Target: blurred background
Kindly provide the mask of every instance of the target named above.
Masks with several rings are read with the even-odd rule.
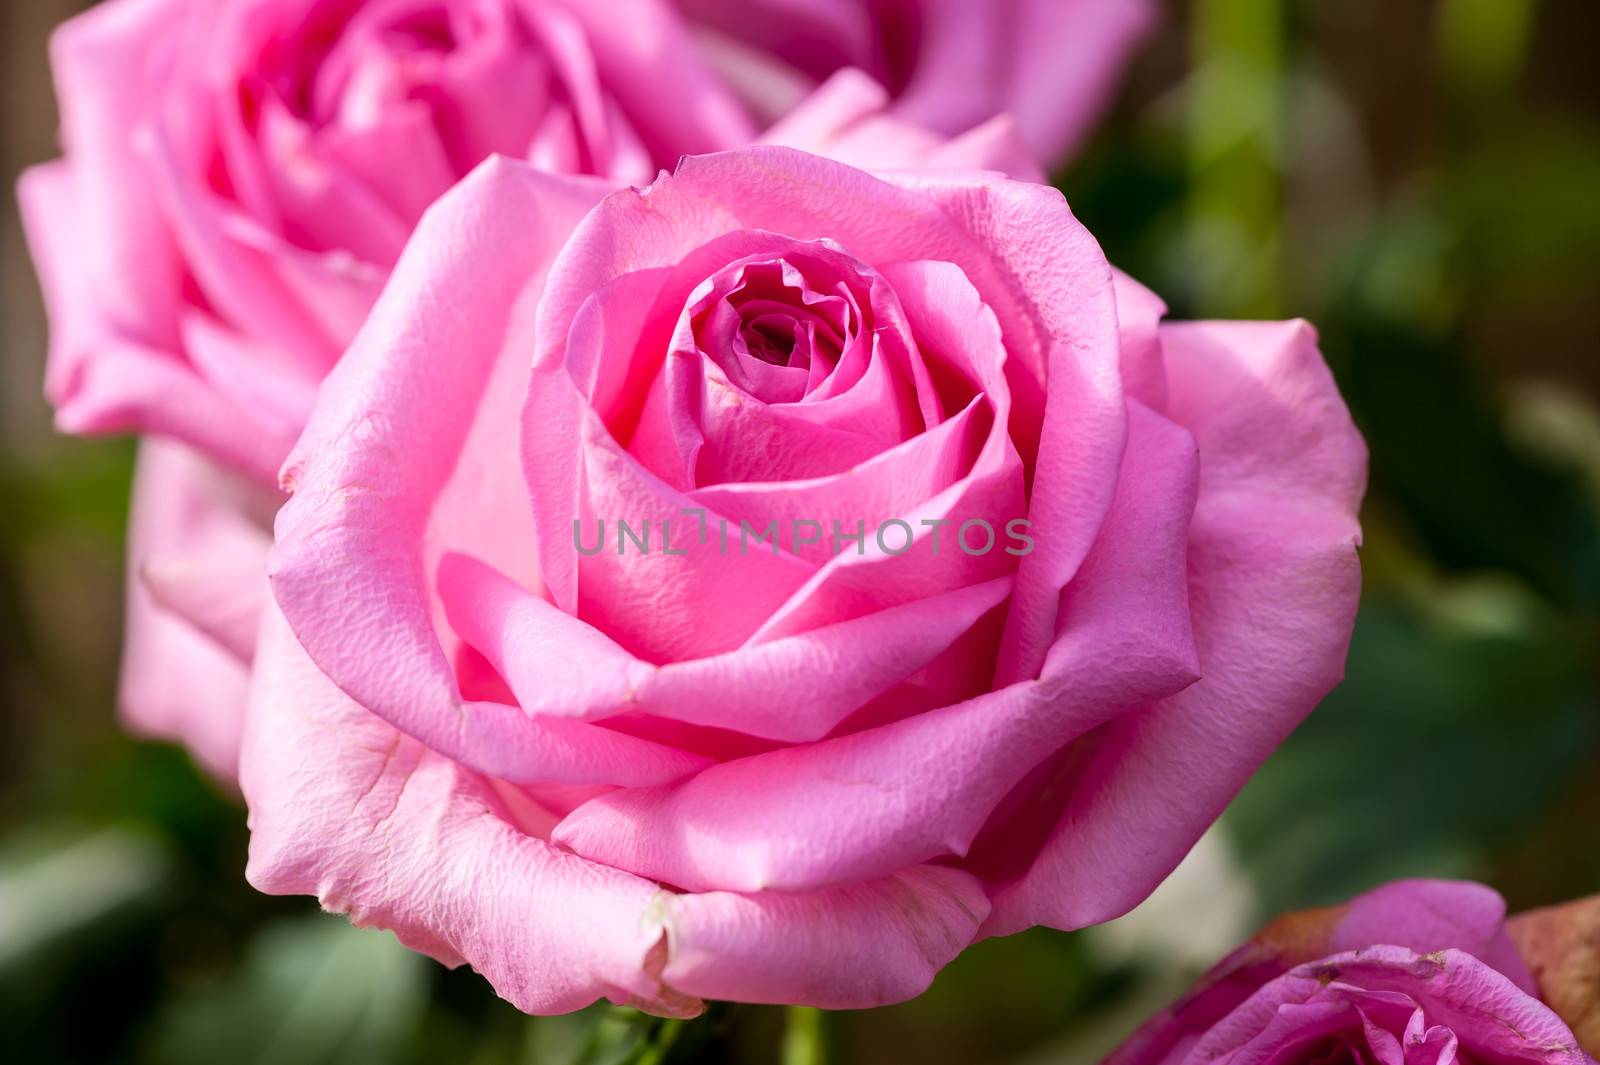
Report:
[[[0,1056],[14,1062],[402,1063],[444,1060],[497,1065],[596,1065],[603,1062],[1090,1063],[1272,913],[1338,900],[1399,875],[1471,876],[1492,883],[1519,909],[1600,891],[1600,138],[1600,6],[1589,0],[1195,0],[1173,4],[1098,137],[1059,182],[1114,261],[1165,295],[1177,317],[1308,317],[1372,448],[1363,605],[1345,683],[1272,760],[1168,886],[1130,918],[1085,934],[1038,931],[973,948],[912,1004],[854,1015],[765,1008],[721,1009],[688,1026],[603,1007],[569,1018],[532,1021],[496,999],[481,980],[405,952],[385,933],[356,931],[302,899],[266,899],[245,886],[243,809],[176,750],[124,737],[113,718],[130,443],[55,437],[40,393],[46,331],[10,195],[0,210]],[[88,4],[67,0],[6,0],[0,7],[0,171],[9,190],[21,168],[57,153],[45,44],[51,25]]]

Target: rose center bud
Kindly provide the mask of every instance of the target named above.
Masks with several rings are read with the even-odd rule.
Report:
[[[236,87],[237,113],[225,114],[211,147],[211,187],[266,227],[309,252],[348,252],[358,261],[389,268],[425,208],[492,154],[524,159],[548,170],[642,181],[651,171],[649,153],[602,79],[587,30],[568,9],[556,3],[503,0],[309,0],[306,5],[241,4],[226,14],[226,76]]]
[[[320,124],[342,123],[354,128],[369,127],[380,121],[386,109],[426,96],[437,87],[459,43],[447,12],[436,9],[409,12],[389,23],[367,18],[352,23],[313,76],[308,98],[308,116]]]
[[[1363,1065],[1364,1058],[1359,1054],[1356,1048],[1346,1041],[1340,1040],[1335,1044],[1312,1053],[1308,1059],[1306,1065]]]
[[[764,362],[777,366],[789,366],[791,358],[795,358],[799,331],[795,323],[778,316],[758,318],[745,324],[746,335],[745,340],[752,356]],[[803,348],[799,353],[800,366],[809,367],[809,352]]]
[[[571,125],[570,95],[547,51],[539,29],[502,0],[467,0],[450,4],[435,0],[370,0],[351,15],[310,77],[305,93],[307,121],[348,131],[380,129],[409,114],[415,120],[426,117],[438,134],[451,168],[464,174],[489,154],[526,155],[542,121]],[[484,108],[491,95],[518,103],[516,107]],[[569,131],[570,148],[581,155],[586,145]],[[578,159],[572,169],[581,169],[593,159]],[[486,118],[482,112],[507,112]]]
[[[773,482],[838,474],[926,430],[937,415],[919,389],[916,346],[894,291],[881,275],[829,240],[798,241],[767,233],[746,233],[737,238],[744,253],[701,275],[686,299],[629,449],[649,468],[679,488],[741,482]]]
[[[738,264],[711,280],[703,295],[688,308],[696,348],[724,375],[717,377],[766,403],[799,403],[823,385],[862,331],[863,313],[860,299],[867,294],[853,291],[849,282],[824,275],[808,277],[804,268],[818,264],[776,259]]]

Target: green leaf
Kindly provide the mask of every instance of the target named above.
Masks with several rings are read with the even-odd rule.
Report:
[[[153,1027],[150,1059],[172,1065],[212,1065],[220,1060],[246,1065],[377,1065],[398,1060],[425,1001],[427,960],[403,947],[389,933],[355,928],[341,918],[321,914],[268,926],[251,946],[240,969],[216,985],[195,988],[176,998]]]
[[[1522,632],[1462,632],[1398,607],[1366,608],[1358,622],[1346,681],[1278,751],[1229,809],[1224,821],[1259,892],[1263,916],[1344,899],[1400,876],[1486,876],[1495,850],[1513,843],[1548,811],[1591,759],[1600,725],[1581,648],[1552,621]]]

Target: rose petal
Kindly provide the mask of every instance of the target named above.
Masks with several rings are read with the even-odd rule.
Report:
[[[72,224],[95,239],[71,243],[71,258],[53,265],[94,279],[89,286],[99,318],[131,340],[163,347],[172,337],[179,270],[176,249],[159,212],[150,210],[154,189],[132,146],[131,133],[150,112],[162,86],[149,61],[152,46],[184,17],[185,0],[134,0],[124,3],[99,6],[62,24],[51,37],[51,63],[61,107],[63,144],[72,167],[75,191]],[[60,372],[72,376],[73,354],[63,349]],[[66,226],[66,217],[46,221]]]
[[[315,661],[363,705],[434,748],[505,779],[616,783],[671,779],[704,763],[702,759],[577,722],[530,718],[509,707],[462,700],[449,660],[435,633],[432,601],[421,575],[431,505],[450,487],[461,446],[473,431],[486,384],[498,368],[523,285],[535,289],[556,243],[599,192],[595,183],[545,174],[493,159],[429,211],[363,334],[325,385],[323,399],[284,476],[295,495],[280,514],[270,575],[279,606]],[[448,363],[433,356],[445,347],[456,354]],[[402,450],[414,461],[397,465],[391,457]]]
[[[927,156],[924,165],[929,169],[966,169],[995,171],[1022,182],[1047,183],[1047,179],[1035,155],[1024,140],[1015,118],[1009,113],[995,116],[963,133],[948,139]]]
[[[293,437],[218,393],[190,366],[168,350],[150,346],[112,321],[99,301],[102,291],[92,271],[75,267],[84,244],[82,210],[73,168],[61,162],[29,170],[18,185],[21,214],[49,309],[52,333],[47,392],[57,408],[57,423],[65,432],[112,433],[133,429],[148,430],[182,439],[257,479],[270,483]]]
[[[582,540],[576,615],[600,628],[632,653],[653,662],[663,663],[723,653],[744,644],[766,619],[807,580],[816,567],[784,551],[756,541],[761,530],[744,531],[735,523],[725,528],[686,494],[676,492],[627,454],[592,412],[586,412],[579,437],[567,445],[580,447],[584,456],[582,494],[575,509],[560,514],[569,552]],[[624,541],[623,522],[649,546],[637,549]],[[589,549],[589,537],[598,536],[604,522],[607,541],[600,550]],[[531,430],[548,434],[553,427],[524,424]],[[705,603],[719,603],[716,611],[705,611]]]
[[[911,868],[884,880],[830,891],[786,895],[672,894],[651,883],[561,851],[517,829],[504,788],[431,752],[348,701],[300,650],[281,618],[268,614],[260,647],[262,666],[252,698],[242,775],[252,834],[247,878],[263,892],[315,894],[327,909],[349,914],[354,923],[390,929],[407,945],[449,964],[471,963],[516,1007],[531,1013],[564,1013],[603,997],[663,1015],[691,1016],[703,1007],[695,996],[861,1009],[913,997],[967,944],[986,911],[976,880],[953,869]]]
[[[269,594],[263,571],[271,540],[265,529],[229,504],[197,497],[188,501],[190,508],[177,542],[163,544],[141,543],[137,571],[155,606],[183,619],[243,663],[250,662],[259,624],[260,612]],[[178,486],[145,489],[146,493],[164,492],[185,498]],[[215,484],[204,487],[215,494]]]
[[[1019,134],[1015,120],[1008,115],[996,116],[957,136],[946,138],[889,113],[889,94],[869,75],[848,67],[832,75],[764,133],[758,143],[783,145],[822,155],[865,169],[992,169],[1022,181],[1044,181],[1043,172]]]
[[[268,544],[263,529],[252,538],[241,527],[242,517],[224,498],[231,489],[222,474],[182,445],[152,438],[141,445],[129,523],[127,609],[119,699],[122,717],[135,732],[183,743],[216,779],[231,784],[236,775],[254,633],[247,634],[266,595],[261,571]],[[148,562],[165,558],[185,560],[187,587],[178,605],[212,610],[217,603],[228,603],[228,620],[209,626],[157,601],[143,577]]]
[[[255,126],[241,151],[260,156],[257,170],[271,198],[270,213],[257,206],[250,212],[254,217],[274,220],[297,247],[316,252],[347,251],[360,261],[386,268],[396,260],[409,232],[408,220],[396,214],[370,186],[354,181],[316,155],[314,133],[275,93],[257,101]]]
[[[1302,323],[1195,323],[1163,328],[1173,418],[1193,431],[1200,447],[1202,480],[1189,545],[1190,600],[1203,680],[1185,691],[1108,728],[1045,849],[1026,877],[998,892],[988,932],[1003,935],[1038,923],[1073,929],[1115,918],[1145,897],[1176,864],[1259,764],[1340,679],[1359,592],[1357,511],[1365,483],[1365,450],[1316,347],[1314,332]]]
[[[947,382],[956,377],[980,397],[971,408],[973,436],[987,424],[979,452],[963,470],[920,470],[908,460],[944,438],[936,429],[835,479],[730,492],[734,513],[770,511],[777,503],[822,524],[831,557],[805,585],[764,623],[756,638],[763,640],[910,602],[1005,575],[1014,568],[1015,540],[1007,533],[1011,522],[1027,515],[1022,464],[1010,436],[1011,410],[1006,351],[995,315],[961,271],[947,262],[900,262],[884,269],[895,288],[922,358]],[[905,522],[912,535],[905,551],[895,551],[904,530],[889,531],[886,548],[877,533],[890,518]],[[866,523],[867,543],[853,546],[842,541]],[[987,521],[990,534],[977,525],[960,540],[968,523]],[[697,498],[717,498],[713,490],[696,493]],[[939,429],[968,415],[965,410]],[[984,551],[986,534],[995,539]]]
[[[1113,269],[1113,273],[1121,340],[1121,377],[1126,394],[1159,412],[1166,412],[1168,392],[1164,359],[1159,329],[1167,310],[1165,303],[1153,292],[1121,271]]]
[[[800,481],[728,483],[701,487],[687,493],[692,501],[734,523],[746,521],[757,530],[777,522],[779,541],[784,549],[819,565],[852,547],[835,543],[834,522],[842,533],[853,535],[860,520],[873,539],[886,522],[904,517],[974,474],[986,439],[1004,430],[983,397],[978,397],[952,418],[837,475]],[[1002,529],[1010,513],[975,514],[969,504],[950,508],[961,512],[963,519],[982,516],[997,520],[994,527]],[[956,554],[955,529],[948,529],[941,547],[945,557]],[[903,536],[897,529],[889,535],[894,548]]]
[[[675,989],[705,998],[780,1004],[801,1003],[828,1009],[859,1009],[899,1002],[923,993],[939,971],[967,946],[988,908],[978,881],[957,870],[936,866],[916,866],[884,879],[822,891],[744,895],[719,892],[671,896],[666,917],[671,956],[661,975]]]
[[[330,348],[336,351],[347,338],[330,336],[285,286],[270,258],[237,236],[239,227],[228,222],[230,213],[237,211],[200,182],[192,160],[185,159],[176,133],[165,125],[150,131],[140,142],[142,153],[155,185],[157,198],[183,251],[184,262],[215,312],[236,328],[286,351],[316,352],[331,364]]]
[[[654,666],[636,659],[598,631],[527,592],[488,567],[463,556],[449,556],[440,575],[442,593],[453,625],[505,678],[523,708],[532,713],[597,718],[629,711],[790,742],[819,740],[856,709],[930,663],[1005,598],[1010,581],[1003,579],[928,601],[704,659]]]
[[[470,962],[507,1000],[528,1013],[555,1013],[578,1009],[602,997],[669,1015],[694,1015],[703,1007],[694,999],[674,992],[646,973],[646,959],[663,935],[658,911],[664,894],[656,885],[563,853],[515,828],[494,785],[409,738],[350,701],[310,661],[280,618],[269,614],[263,631],[241,774],[252,830],[247,878],[267,894],[314,894],[326,909],[349,914],[354,923],[390,929],[407,945],[452,966]]]
[[[1159,10],[1150,0],[1023,0],[1013,31],[1017,45],[1006,109],[1015,114],[1024,139],[1045,160],[1059,160],[1076,149],[1090,132],[1092,124],[1118,89],[1121,74],[1133,53],[1158,23]]]
[[[999,111],[1014,112],[1029,146],[1044,159],[1058,160],[1080,141],[1118,84],[1117,76],[1135,46],[1154,25],[1156,10],[1147,0],[1001,0],[981,5],[961,0],[922,0],[921,45],[912,79],[897,102],[897,111],[909,119],[951,135]]]
[[[221,398],[225,398],[229,409],[251,410],[253,419],[271,428],[248,443],[261,456],[269,484],[275,482],[278,470],[312,411],[320,375],[310,378],[288,365],[277,349],[258,345],[201,312],[185,313],[181,323],[184,350],[194,370]],[[241,434],[237,421],[228,428],[231,433]]]
[[[1089,551],[1115,491],[1118,459],[1126,442],[1126,420],[1119,374],[1120,348],[1112,272],[1094,240],[1071,214],[1060,194],[1047,187],[967,174],[924,172],[886,176],[931,198],[992,254],[994,268],[1007,277],[1028,279],[1027,285],[987,285],[968,269],[984,301],[996,312],[1013,358],[1007,365],[1015,411],[1012,434],[1025,456],[1034,455],[1029,519],[1041,534],[1037,549],[1021,561],[997,677],[1001,684],[1036,676],[1055,632],[1058,597]],[[1037,425],[1037,453],[1025,428]]]
[[[878,116],[889,101],[889,94],[876,80],[858,69],[848,68],[835,73],[767,129],[756,143],[782,145],[820,155],[827,155],[854,166],[870,169],[870,164],[865,164],[849,155],[831,151],[838,139],[857,124]],[[913,126],[905,126],[906,131],[918,138],[916,145],[918,154],[938,142],[938,138]]]
[[[585,28],[603,81],[656,159],[720,151],[751,143],[756,134],[742,108],[704,64],[678,17],[664,0],[613,0],[600,6],[585,0],[557,0]]]
[[[1193,443],[1183,431],[1149,413],[1142,415],[1122,491],[1097,554],[1072,587],[1063,635],[1051,654],[1043,681],[1020,684],[867,731],[725,763],[670,787],[613,791],[578,808],[559,825],[553,838],[585,856],[691,889],[802,890],[871,878],[944,855],[963,854],[998,803],[1029,770],[1073,739],[1110,718],[1184,687],[1196,677],[1183,583],[1186,534],[1195,481]]]
[[[856,0],[752,0],[735,4],[722,0],[679,0],[679,6],[699,21],[716,28],[719,38],[725,34],[731,42],[746,43],[770,62],[788,66],[793,76],[808,76],[816,82],[843,66],[867,67],[876,65],[879,49],[871,6]]]
[[[413,225],[426,209],[454,183],[456,176],[442,146],[428,108],[418,104],[407,107],[391,107],[384,110],[378,121],[360,125],[342,124],[324,127],[319,133],[318,150],[324,157],[373,189],[400,218]],[[395,166],[396,159],[405,159],[406,166]]]
[[[1537,986],[1505,930],[1506,904],[1495,890],[1472,882],[1432,880],[1406,880],[1388,884],[1354,899],[1344,911],[1321,955],[1347,952],[1375,944],[1399,945],[1423,954],[1451,948],[1470,953],[1530,994],[1537,994]]]

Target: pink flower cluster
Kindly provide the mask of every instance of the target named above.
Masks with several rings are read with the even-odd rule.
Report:
[[[1043,175],[1088,129],[1155,8],[1139,0],[113,0],[64,25],[53,42],[66,155],[24,177],[22,211],[53,321],[47,388],[65,430],[143,437],[132,517],[123,712],[138,731],[178,739],[249,804],[251,882],[268,893],[304,893],[449,964],[469,963],[520,1009],[549,1014],[607,999],[668,1015],[694,1015],[709,998],[861,1008],[909,998],[974,940],[1040,925],[1075,930],[1127,913],[1164,879],[1267,755],[1340,679],[1356,607],[1365,450],[1305,322],[1168,322],[1159,298],[1114,268]],[[1428,888],[1464,916],[1461,929],[1340,932],[1317,969],[1285,966],[1158,1020],[1116,1064],[1282,1061],[1301,1022],[1360,1062],[1583,1061],[1467,888]],[[1523,1042],[1468,1016],[1492,998]],[[716,529],[763,532],[756,549],[717,542]],[[655,551],[617,541],[620,525],[656,534]],[[824,529],[864,530],[841,551]]]

